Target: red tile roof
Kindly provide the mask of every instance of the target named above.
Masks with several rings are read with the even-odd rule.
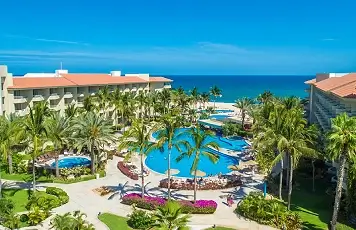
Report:
[[[13,86],[7,88],[14,89],[39,88],[57,87],[76,86],[101,85],[113,85],[142,83],[159,82],[172,82],[172,80],[162,77],[149,77],[149,81],[146,80],[137,76],[116,76],[114,77],[108,74],[61,74],[61,77],[13,77]]]
[[[316,83],[316,79],[312,79],[307,81],[303,82],[306,84],[312,84]]]
[[[324,91],[333,93],[334,94],[340,97],[349,98],[356,98],[356,73],[351,73],[340,77],[334,77],[328,78],[318,82],[310,82],[314,80],[315,79],[304,82],[307,84],[312,84],[317,88]]]

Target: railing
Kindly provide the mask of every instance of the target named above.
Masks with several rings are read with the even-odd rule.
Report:
[[[14,96],[14,99],[26,99],[26,97],[24,96]]]

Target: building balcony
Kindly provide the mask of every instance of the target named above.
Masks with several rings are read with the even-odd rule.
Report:
[[[34,95],[32,99],[32,101],[43,101],[44,99],[43,95]]]
[[[76,105],[78,107],[83,107],[84,105],[84,103],[82,102],[77,102]]]
[[[63,97],[66,98],[73,98],[73,96],[72,92],[65,92]]]
[[[137,87],[132,87],[131,91],[137,91]]]
[[[57,93],[52,93],[51,95],[50,93],[49,100],[56,100],[60,99],[60,95]]]
[[[78,92],[77,96],[80,97],[84,97],[85,96],[84,92]]]
[[[25,109],[15,110],[15,115],[18,116],[24,116],[28,114],[29,113],[29,109],[27,108]]]
[[[58,104],[51,104],[49,105],[50,109],[57,111],[60,110],[60,106],[59,108]]]
[[[165,83],[164,88],[169,89],[171,88],[171,84],[166,84]]]
[[[14,96],[14,104],[25,103],[27,102],[27,98],[23,96]]]

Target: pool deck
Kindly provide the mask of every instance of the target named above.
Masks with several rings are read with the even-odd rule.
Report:
[[[131,207],[120,203],[120,197],[124,194],[141,191],[140,185],[140,181],[131,180],[124,175],[117,169],[116,165],[119,160],[118,156],[113,159],[108,161],[107,170],[107,176],[99,179],[71,184],[39,183],[37,186],[40,191],[48,186],[54,186],[64,189],[68,194],[70,198],[70,202],[53,210],[53,212],[59,214],[80,210],[87,214],[87,220],[94,224],[96,230],[108,229],[102,222],[97,219],[98,212],[108,212],[122,216],[126,216],[133,211]],[[229,207],[224,203],[227,195],[232,194],[236,204],[245,195],[252,191],[258,190],[262,184],[261,178],[257,175],[245,175],[243,179],[246,183],[242,186],[230,189],[210,191],[197,191],[197,199],[210,199],[214,200],[218,203],[218,207],[215,213],[210,215],[192,215],[190,223],[197,230],[213,226],[214,224],[239,229],[264,230],[275,229],[270,227],[261,225],[255,222],[247,220],[234,214],[234,207]],[[157,188],[159,181],[165,178],[166,176],[152,172],[145,178],[145,188],[146,194],[151,195],[166,196],[166,189]],[[111,196],[100,196],[93,192],[94,189],[102,186],[106,186],[112,188],[116,192]],[[184,191],[172,190],[172,197],[179,199],[192,199],[193,191]],[[20,188],[30,188],[32,184],[23,182],[16,182],[6,181],[7,187]],[[40,226],[32,229],[49,229],[50,217]]]

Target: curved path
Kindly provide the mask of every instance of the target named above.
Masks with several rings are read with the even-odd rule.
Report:
[[[120,203],[120,197],[126,193],[137,192],[141,191],[140,181],[136,181],[129,179],[116,168],[116,164],[119,159],[115,157],[114,160],[108,162],[107,169],[107,176],[103,178],[72,184],[51,184],[53,183],[38,184],[38,189],[43,189],[48,186],[54,186],[64,189],[70,197],[70,201],[66,204],[53,210],[55,213],[62,214],[74,211],[79,210],[87,214],[87,220],[93,224],[97,230],[101,230],[109,229],[102,222],[97,219],[99,212],[103,213],[108,212],[122,216],[126,216],[133,211],[131,207]],[[255,222],[246,220],[234,214],[234,208],[228,206],[224,203],[228,194],[232,195],[236,202],[249,192],[261,186],[261,181],[256,181],[256,178],[249,177],[244,179],[250,181],[247,186],[239,187],[231,189],[216,191],[198,191],[197,195],[199,199],[210,199],[214,200],[218,203],[218,207],[215,213],[210,215],[192,215],[191,222],[192,228],[197,230],[213,226],[214,224],[224,226],[235,228],[240,230],[249,229],[253,230],[256,229],[264,230],[273,229],[271,227],[260,225]],[[153,195],[166,196],[166,190],[155,187],[164,176],[152,172],[146,179],[146,184],[145,189],[147,194]],[[97,187],[106,186],[111,188],[117,192],[113,194],[102,197],[92,191]],[[176,191],[175,189],[172,193],[172,198],[192,199],[192,191]],[[6,181],[7,187],[31,187],[31,185],[21,182],[16,182]],[[37,229],[49,229],[49,220],[45,220],[42,227],[37,227]]]

